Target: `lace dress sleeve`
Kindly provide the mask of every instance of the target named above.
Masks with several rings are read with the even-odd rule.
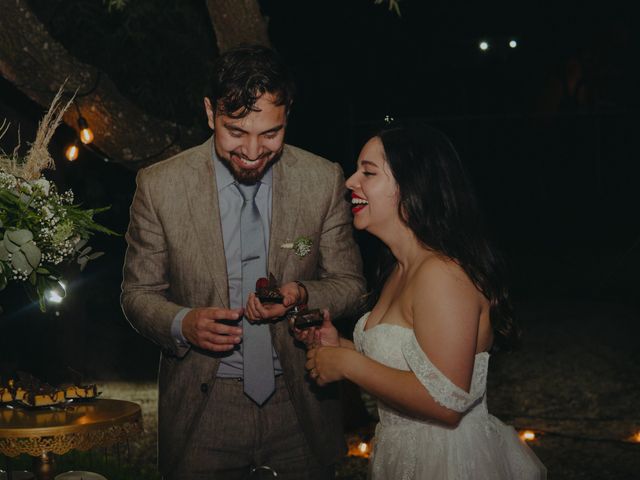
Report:
[[[438,404],[457,412],[464,412],[481,400],[484,394],[484,385],[488,364],[488,354],[484,353],[476,356],[470,393],[465,391],[449,380],[428,358],[418,343],[415,336],[411,335],[410,339],[403,344],[402,351],[409,367],[421,383]]]

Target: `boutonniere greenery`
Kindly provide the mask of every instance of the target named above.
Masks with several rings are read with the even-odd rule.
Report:
[[[283,243],[280,248],[287,249],[292,249],[295,254],[301,258],[309,254],[313,245],[313,241],[307,237],[301,236],[292,242],[288,243]]]

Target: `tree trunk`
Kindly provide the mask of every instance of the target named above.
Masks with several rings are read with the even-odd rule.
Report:
[[[134,168],[146,165],[170,156],[180,151],[183,145],[191,145],[202,137],[202,132],[197,132],[170,122],[152,117],[121,95],[114,83],[103,73],[73,57],[64,47],[52,38],[24,0],[0,0],[0,74],[38,104],[47,107],[61,84],[67,79],[67,89],[72,92],[77,90],[76,102],[95,135],[94,145],[111,159],[124,163]],[[76,108],[70,108],[64,116],[64,122],[78,130],[78,114]]]
[[[258,44],[270,47],[270,43],[267,30],[267,22],[261,13],[257,0],[207,0],[207,5],[217,42],[218,48],[221,53],[241,44]]]

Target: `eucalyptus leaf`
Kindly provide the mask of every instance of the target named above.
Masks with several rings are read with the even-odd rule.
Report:
[[[78,261],[77,261],[80,266],[80,270],[83,271],[86,266],[88,262],[88,257],[83,257],[85,256],[78,258]]]
[[[34,242],[29,242],[21,246],[21,250],[25,255],[28,261],[32,268],[37,268],[40,263],[42,255],[40,249],[36,246]]]
[[[2,243],[8,252],[13,254],[14,253],[18,251],[19,251],[20,247],[9,239],[8,235],[5,235],[5,236]]]
[[[22,245],[33,240],[33,235],[31,231],[24,229],[18,230],[10,230],[6,232],[6,236],[14,243],[18,245]]]
[[[104,252],[96,252],[88,256],[89,260],[93,260],[98,258],[104,255]]]
[[[37,282],[37,274],[35,270],[31,272],[31,273],[29,276],[29,280],[31,284],[35,286]]]
[[[27,260],[25,255],[20,251],[14,253],[11,261],[12,265],[15,269],[28,275],[33,271],[33,269]]]
[[[43,267],[40,267],[35,271],[39,274],[46,275],[50,274],[50,271],[47,269]]]
[[[92,248],[93,247],[87,246],[89,247],[84,248],[80,253],[82,256],[86,256],[91,252]]]
[[[3,241],[1,242],[0,243],[0,261],[8,261],[9,259],[9,252],[6,248]]]
[[[76,244],[74,247],[75,251],[79,252],[84,246],[89,241],[86,239],[80,239]]]

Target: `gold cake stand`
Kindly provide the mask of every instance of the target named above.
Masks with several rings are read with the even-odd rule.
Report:
[[[135,434],[142,433],[142,419],[140,406],[134,402],[110,399],[98,399],[83,403],[74,403],[46,410],[0,407],[0,453],[12,458],[24,453],[34,456],[34,472],[38,480],[54,480],[54,455],[62,455],[73,449],[85,451],[95,447],[106,447],[123,441]]]

